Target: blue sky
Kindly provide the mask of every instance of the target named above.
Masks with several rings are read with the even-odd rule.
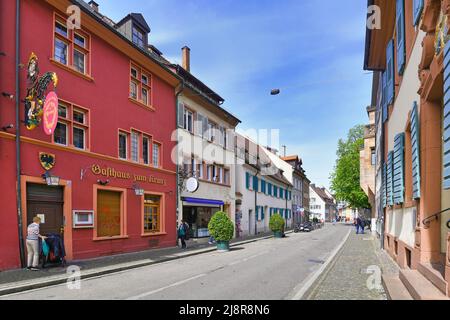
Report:
[[[142,12],[152,30],[149,39],[150,43],[158,47],[169,60],[181,64],[181,49],[185,44],[191,48],[191,72],[225,99],[224,107],[242,120],[241,129],[280,129],[280,142],[287,146],[287,154],[298,154],[303,159],[304,167],[311,182],[329,187],[329,176],[336,159],[335,151],[338,139],[345,136],[350,127],[368,122],[365,107],[370,103],[371,75],[362,71],[364,48],[366,1],[356,0],[337,1],[327,0],[129,0],[96,0],[100,5],[100,11],[117,22],[129,12]],[[281,88],[281,95],[270,96],[271,88]]]

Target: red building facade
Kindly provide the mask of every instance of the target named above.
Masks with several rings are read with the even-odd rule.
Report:
[[[81,29],[69,29],[67,8],[75,3],[63,0],[20,0],[20,63],[26,67],[20,69],[20,121],[26,120],[24,102],[27,86],[27,63],[32,52],[37,56],[41,75],[48,71],[56,72],[58,79],[56,91],[59,98],[58,125],[53,135],[45,135],[41,125],[30,131],[20,122],[20,196],[22,231],[25,237],[26,227],[36,214],[42,218],[41,233],[58,233],[62,228],[68,260],[74,260],[175,245],[176,239],[176,166],[170,158],[175,144],[170,138],[176,124],[175,91],[180,81],[147,46],[148,27],[141,15],[131,14],[116,25],[96,11],[94,6],[90,7],[80,2]],[[0,129],[0,165],[3,175],[0,181],[1,226],[0,239],[0,270],[20,267],[18,212],[18,181],[16,173],[16,105],[14,99],[1,95],[0,100],[0,127],[14,124],[14,128]],[[15,69],[16,1],[1,1],[0,6],[0,53],[0,91],[16,95]],[[40,161],[40,153],[54,158],[54,166],[47,172]],[[45,172],[60,179],[58,186],[48,186],[43,176]],[[132,27],[132,34],[127,38],[127,26]]]

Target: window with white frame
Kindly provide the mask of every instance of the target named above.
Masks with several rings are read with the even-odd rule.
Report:
[[[192,133],[193,133],[193,112],[186,108],[184,108],[184,129]]]
[[[134,162],[138,162],[139,160],[139,135],[137,132],[133,131],[131,133],[131,160]]]
[[[158,168],[160,167],[160,144],[156,143],[153,143],[153,154],[152,152],[153,167]]]
[[[76,30],[69,29],[66,25],[65,19],[55,14],[54,36],[53,57],[54,61],[73,68],[77,72],[88,75],[90,72],[89,68],[90,52],[90,36],[80,29]]]
[[[84,150],[88,148],[88,132],[89,128],[88,117],[88,111],[73,106],[72,104],[64,102],[60,102],[58,109],[58,122],[53,137],[54,143],[66,146],[70,146]]]
[[[197,163],[197,177],[202,179],[204,178],[203,169],[203,163],[199,163],[198,165]]]
[[[128,146],[127,148],[128,140],[128,134],[123,132],[120,132],[119,135],[119,158],[124,160],[128,159]]]
[[[149,148],[150,140],[148,137],[144,136],[143,135],[142,144],[142,155],[143,163],[147,165],[149,164]]]

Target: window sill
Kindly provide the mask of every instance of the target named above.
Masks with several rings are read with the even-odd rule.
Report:
[[[73,68],[73,67],[65,65],[59,62],[52,58],[49,59],[51,63],[69,72],[90,82],[94,82],[94,78],[91,77],[91,76],[81,73]]]
[[[203,179],[199,179],[200,182],[204,182],[206,183],[215,185],[220,186],[227,187],[231,187],[231,185],[220,183],[214,182],[207,180]]]
[[[72,145],[62,144],[55,142],[52,143],[56,145],[57,145],[57,146],[78,151],[86,152],[90,152],[90,149],[86,147],[86,148],[82,149],[84,148],[78,148]]]
[[[126,235],[124,236],[120,236],[106,237],[102,237],[96,238],[98,237],[93,238],[93,241],[103,241],[112,240],[127,239],[130,237]]]
[[[155,111],[155,108],[150,105],[147,105],[133,98],[129,97],[128,96],[129,101],[139,106],[151,111]]]
[[[148,237],[163,236],[168,234],[165,232],[156,232],[154,233],[145,233],[141,234],[141,237]]]

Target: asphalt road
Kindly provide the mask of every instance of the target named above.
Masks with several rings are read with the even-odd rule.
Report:
[[[327,225],[322,229],[309,233],[289,234],[283,239],[267,239],[235,247],[228,253],[212,252],[172,261],[81,281],[78,289],[69,289],[66,284],[39,289],[1,297],[3,299],[66,299],[70,300],[111,299],[135,299],[207,300],[281,300],[295,297],[314,272],[320,268],[330,255],[348,234],[350,227],[342,225]]]

